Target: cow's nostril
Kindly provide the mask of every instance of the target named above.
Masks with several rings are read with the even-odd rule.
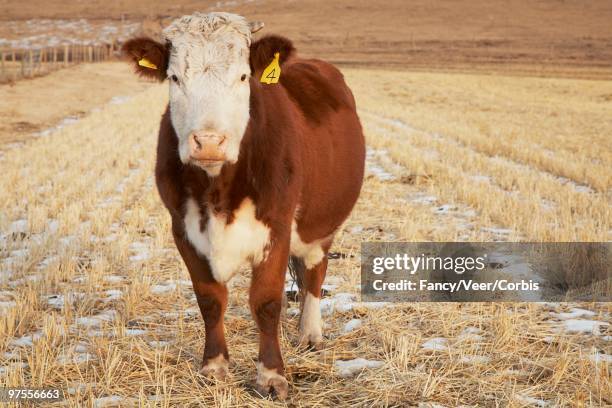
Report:
[[[196,146],[197,149],[200,150],[201,150],[202,146],[197,136],[195,136],[194,139]]]
[[[225,136],[221,136],[219,140],[218,145],[219,146],[223,145],[226,139],[226,137]]]

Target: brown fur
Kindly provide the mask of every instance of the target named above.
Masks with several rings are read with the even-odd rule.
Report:
[[[177,152],[178,144],[168,110],[162,117],[157,151],[156,180],[160,195],[172,217],[173,233],[176,244],[189,270],[206,327],[204,363],[220,354],[228,356],[223,330],[223,316],[227,302],[227,288],[213,279],[207,259],[198,255],[185,236],[184,225],[184,207],[189,195],[197,198],[204,216],[208,207],[230,216],[247,196],[256,204],[256,217],[271,229],[271,242],[268,255],[259,265],[254,265],[250,293],[250,307],[261,333],[259,358],[265,367],[284,372],[278,337],[279,318],[288,258],[292,222],[298,208],[297,229],[302,240],[306,242],[329,237],[322,248],[326,254],[329,249],[332,236],[349,214],[359,194],[363,177],[365,154],[364,140],[353,97],[340,72],[330,64],[317,60],[307,60],[297,57],[290,40],[270,35],[251,45],[251,117],[243,139],[237,163],[223,167],[219,176],[211,179],[201,169],[181,163]],[[319,297],[327,265],[326,257],[318,265],[304,272],[304,288]],[[267,85],[259,82],[260,73],[272,60],[274,52],[280,52],[282,73],[279,84]],[[160,44],[149,46],[143,45],[140,40],[134,40],[123,47],[136,59],[143,55],[153,58],[163,54]],[[167,62],[150,59],[165,67]]]

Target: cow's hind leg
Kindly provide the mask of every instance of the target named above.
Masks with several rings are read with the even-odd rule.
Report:
[[[185,240],[184,235],[179,231],[175,231],[174,236],[177,247],[189,271],[197,301],[205,324],[205,344],[202,367],[200,373],[208,377],[223,379],[227,376],[229,367],[229,356],[224,333],[224,315],[227,304],[228,293],[225,285],[217,282],[212,275],[207,261],[199,257],[191,245]]]
[[[279,399],[284,400],[288,393],[288,383],[284,375],[284,367],[279,340],[279,327],[286,269],[288,260],[288,249],[289,243],[278,239],[271,248],[265,260],[253,268],[253,272],[251,284],[249,301],[252,313],[259,329],[260,340],[259,345],[259,360],[257,364],[256,390],[264,397],[274,392]]]
[[[321,312],[320,307],[321,289],[326,273],[328,260],[325,255],[319,263],[309,268],[305,267],[303,279],[297,279],[300,284],[301,312],[299,328],[299,344],[317,350],[322,348],[323,342]]]

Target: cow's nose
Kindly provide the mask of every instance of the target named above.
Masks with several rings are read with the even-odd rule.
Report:
[[[205,161],[220,161],[225,159],[225,148],[226,136],[212,132],[203,132],[192,132],[189,137],[190,157],[196,160]]]

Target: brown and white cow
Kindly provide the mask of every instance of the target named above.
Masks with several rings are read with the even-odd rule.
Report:
[[[365,152],[364,139],[353,96],[339,71],[328,63],[319,60],[298,58],[290,40],[277,36],[268,36],[252,43],[250,35],[263,27],[263,23],[250,23],[241,16],[225,13],[196,13],[176,20],[163,31],[163,42],[142,38],[131,39],[122,49],[132,59],[139,74],[169,81],[169,106],[161,120],[157,152],[156,179],[159,193],[172,218],[172,231],[176,245],[189,271],[206,330],[202,374],[222,379],[228,372],[228,355],[223,322],[228,296],[227,283],[244,264],[253,268],[248,302],[260,333],[259,357],[256,387],[263,396],[273,392],[281,399],[286,397],[288,389],[278,335],[285,276],[290,256],[298,271],[302,301],[299,342],[317,347],[323,341],[319,301],[327,266],[327,255],[335,233],[350,213],[359,195],[363,177]],[[263,71],[272,61],[278,52],[281,70],[279,83],[266,84],[259,81]]]

